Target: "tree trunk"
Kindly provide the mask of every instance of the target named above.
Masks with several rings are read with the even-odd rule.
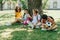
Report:
[[[28,8],[31,15],[32,15],[32,9],[38,9],[40,14],[42,13],[42,0],[28,0]]]
[[[1,9],[2,10],[3,10],[3,6],[2,1],[0,1],[1,7],[0,5]]]

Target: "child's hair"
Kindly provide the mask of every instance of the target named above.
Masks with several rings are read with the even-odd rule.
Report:
[[[24,9],[27,10],[28,12],[28,9]]]
[[[52,19],[53,19],[54,22],[54,18],[51,16],[47,16],[50,17]]]
[[[23,10],[28,12],[28,9],[25,9]],[[26,13],[24,12],[23,18],[24,17]]]
[[[37,14],[38,13],[38,9],[33,9],[33,11]]]
[[[48,16],[45,14],[43,14],[42,17],[42,19],[46,19],[46,21]]]
[[[23,9],[26,11],[29,13],[28,9]]]
[[[18,12],[18,10],[19,10],[19,12],[21,12],[21,8],[17,6],[16,5],[15,12]],[[18,9],[19,8],[19,9]]]

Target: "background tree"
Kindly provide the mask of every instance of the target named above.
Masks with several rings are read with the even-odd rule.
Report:
[[[2,1],[4,0],[0,0],[0,10],[3,10],[3,4]]]
[[[47,9],[45,8],[49,6],[46,6],[48,1],[49,0],[43,0],[42,7],[42,9]]]
[[[22,6],[23,9],[27,9],[27,7],[24,1],[21,0]]]
[[[28,0],[28,8],[31,15],[32,15],[32,9],[38,9],[40,14],[42,13],[42,0]]]

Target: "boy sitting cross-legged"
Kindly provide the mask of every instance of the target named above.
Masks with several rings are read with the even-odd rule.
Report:
[[[57,26],[54,20],[51,16],[46,16],[48,15],[44,14],[43,13],[41,21],[42,25],[41,28],[42,26],[42,30],[54,30],[58,27]]]

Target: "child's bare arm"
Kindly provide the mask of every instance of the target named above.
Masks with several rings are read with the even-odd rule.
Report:
[[[32,18],[30,15],[28,16],[31,18]]]

